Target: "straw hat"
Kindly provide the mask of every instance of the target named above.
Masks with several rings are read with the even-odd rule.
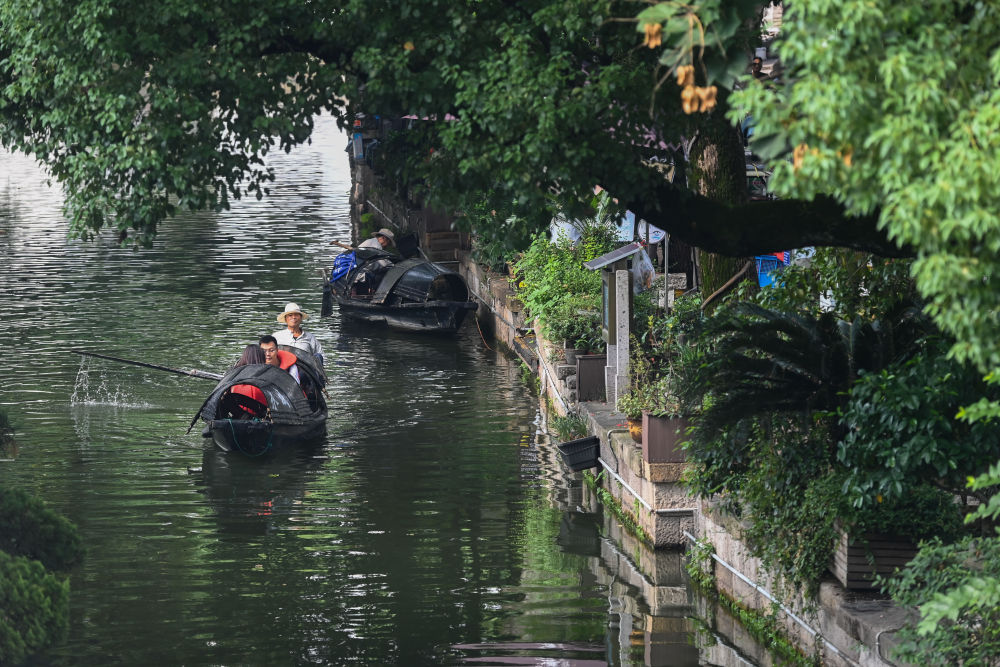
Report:
[[[390,241],[394,241],[394,235],[392,231],[386,228],[382,228],[372,234],[373,237],[380,236],[384,236],[390,240]]]
[[[290,302],[286,304],[284,312],[280,313],[277,317],[277,322],[285,323],[285,318],[288,314],[295,313],[302,315],[302,319],[304,320],[308,319],[308,315],[302,312],[296,303]]]

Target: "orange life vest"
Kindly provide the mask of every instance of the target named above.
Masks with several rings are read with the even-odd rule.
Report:
[[[288,371],[290,367],[294,365],[298,360],[294,354],[284,350],[278,350],[277,353],[280,367],[284,370]]]
[[[230,389],[230,394],[239,394],[255,401],[262,405],[266,411],[267,402],[266,398],[262,390],[255,386],[247,384],[233,385]],[[265,413],[249,407],[239,402],[239,409],[253,417],[263,417]]]
[[[267,402],[264,394],[261,389],[255,386],[247,384],[240,384],[238,385],[233,385],[230,390],[232,393],[244,395],[265,405]]]

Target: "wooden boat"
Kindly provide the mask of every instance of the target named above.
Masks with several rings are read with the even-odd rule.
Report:
[[[470,299],[468,288],[462,276],[436,263],[414,256],[402,259],[384,251],[369,249],[358,249],[340,256],[324,288],[323,315],[330,315],[334,299],[342,315],[355,320],[384,324],[393,329],[434,333],[453,333],[459,329],[468,312],[477,309],[477,303]]]
[[[259,456],[279,447],[314,441],[326,435],[327,406],[323,394],[326,378],[322,369],[308,352],[287,346],[278,347],[296,355],[301,384],[297,383],[290,373],[278,367],[265,364],[255,364],[235,367],[225,374],[210,394],[191,423],[192,428],[200,417],[205,423],[202,435],[213,439],[220,448],[227,451],[237,451],[250,456]],[[232,390],[233,385],[250,385],[261,390],[266,400],[266,405]]]

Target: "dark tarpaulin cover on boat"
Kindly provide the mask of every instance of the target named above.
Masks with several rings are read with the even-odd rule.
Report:
[[[384,303],[391,293],[404,300],[420,302],[437,300],[464,301],[468,299],[468,293],[463,280],[459,275],[445,269],[437,264],[415,258],[398,262],[386,274],[372,298],[372,303]]]
[[[224,375],[201,408],[198,415],[204,420],[209,421],[217,418],[218,404],[222,397],[235,384],[248,384],[258,387],[264,394],[266,398],[271,420],[277,423],[292,425],[305,424],[315,420],[315,411],[310,405],[300,386],[288,372],[277,367],[265,364],[254,364],[234,368]]]

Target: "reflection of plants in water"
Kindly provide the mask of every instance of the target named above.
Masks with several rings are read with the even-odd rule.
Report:
[[[10,441],[13,437],[14,430],[9,418],[8,414],[5,409],[0,408],[0,444],[4,444]]]
[[[820,654],[806,656],[790,639],[777,620],[782,609],[778,603],[772,603],[768,612],[750,608],[717,588],[713,558],[715,550],[711,542],[705,539],[696,541],[689,549],[687,556],[688,561],[685,567],[690,580],[702,594],[717,602],[733,616],[755,641],[764,647],[783,664],[806,666],[822,665]],[[714,643],[714,635],[710,628],[703,628],[704,632],[709,635]]]
[[[10,421],[8,414],[4,409],[0,408],[0,454],[16,454],[17,448],[14,439],[14,428]]]
[[[604,470],[595,476],[589,471],[584,471],[583,478],[591,490],[612,513],[621,525],[638,539],[647,545],[653,545],[653,541],[648,532],[639,525],[637,515],[625,508],[622,502],[609,491],[601,486],[600,482],[604,477]]]
[[[535,374],[527,364],[522,361],[520,367],[520,381],[536,395],[540,394],[541,390],[541,381],[538,375]]]

